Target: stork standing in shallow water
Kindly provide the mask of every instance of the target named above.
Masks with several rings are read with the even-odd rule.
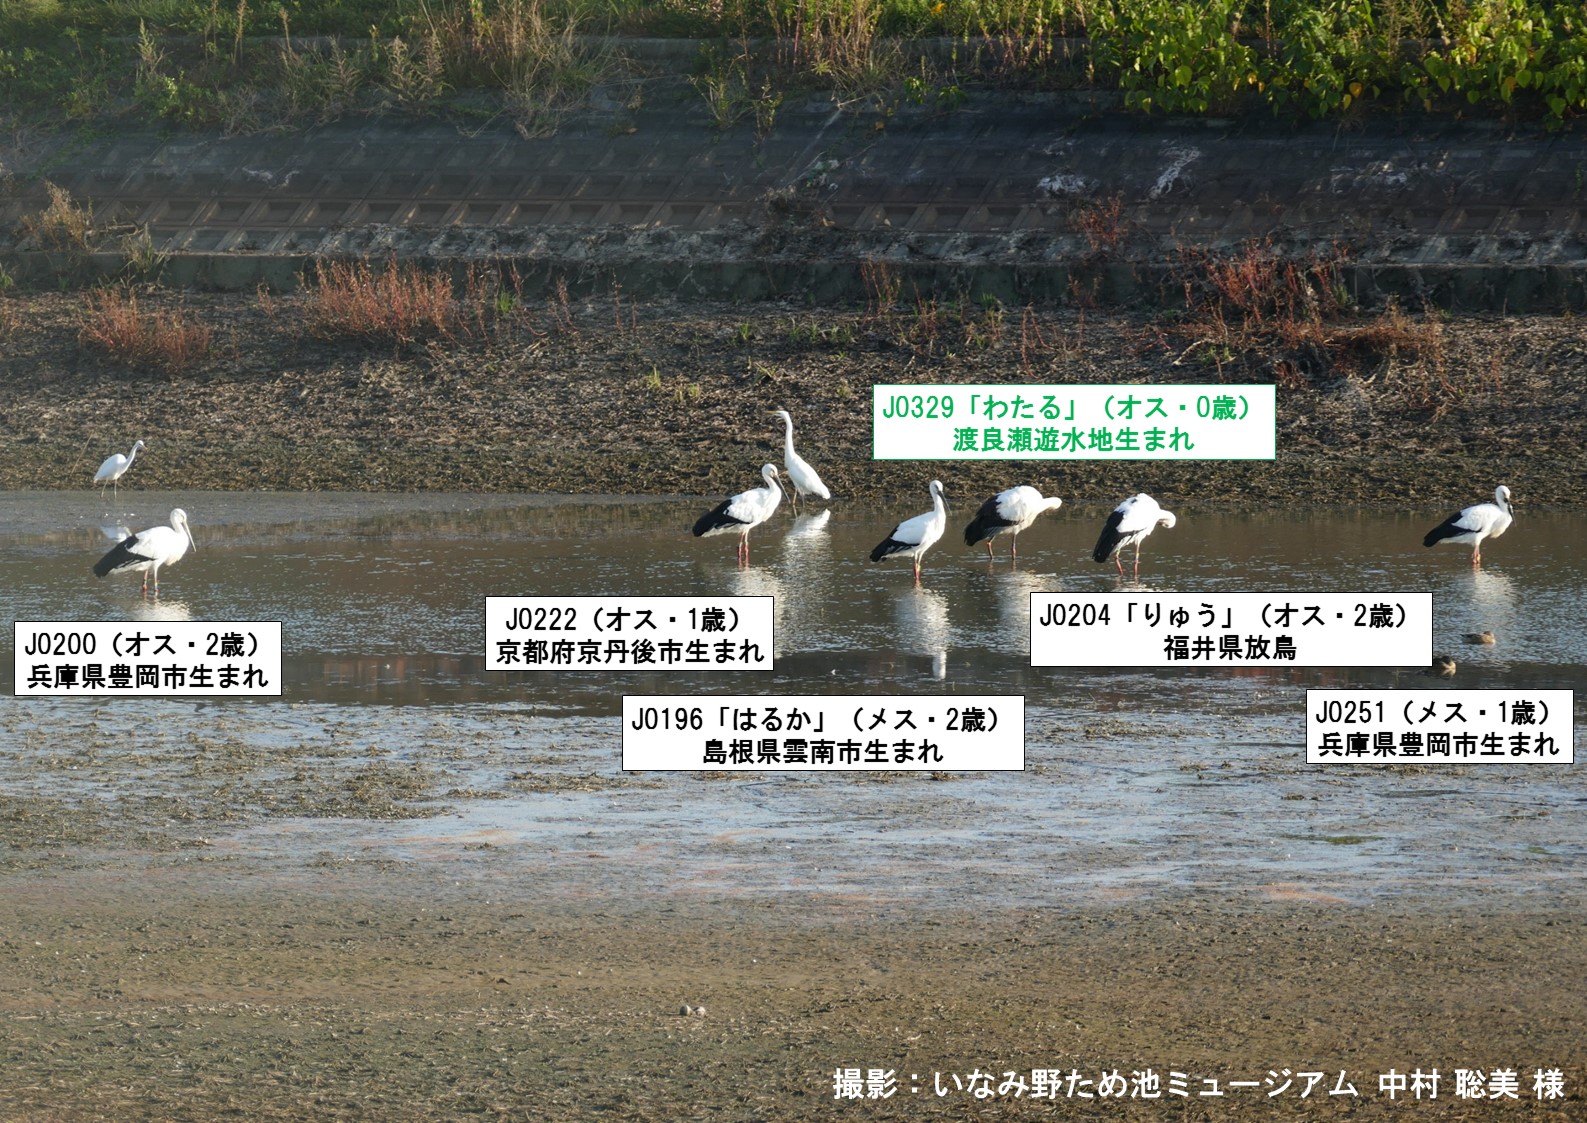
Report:
[[[1103,563],[1111,557],[1115,560],[1121,578],[1123,574],[1121,555],[1124,547],[1135,545],[1134,579],[1138,580],[1140,545],[1159,525],[1172,529],[1177,521],[1174,514],[1162,509],[1150,495],[1140,493],[1124,501],[1112,512],[1103,529],[1092,555],[1095,562]]]
[[[154,581],[154,594],[158,595],[158,571],[162,565],[173,564],[182,558],[190,547],[197,550],[189,529],[186,512],[179,508],[171,511],[170,526],[157,526],[131,535],[108,552],[94,567],[95,576],[102,578],[113,572],[143,572],[143,592],[147,596],[151,573]]]
[[[933,480],[928,487],[933,501],[933,510],[900,522],[887,537],[872,550],[869,558],[873,563],[893,554],[899,554],[913,559],[915,583],[919,585],[921,574],[921,559],[924,553],[941,538],[945,530],[947,517],[943,485],[939,480]]]
[[[1042,513],[1059,509],[1063,501],[1059,498],[1044,498],[1037,488],[1021,485],[1003,491],[985,501],[972,521],[965,528],[964,537],[967,547],[986,540],[989,558],[994,556],[993,540],[997,535],[1007,532],[1011,539],[1011,556],[1017,557],[1017,534],[1031,526]]]
[[[95,475],[94,482],[101,485],[101,494],[105,483],[111,484],[116,495],[119,496],[119,488],[117,482],[131,466],[138,452],[145,447],[144,442],[137,439],[128,455],[116,453],[104,460]]]
[[[1495,491],[1495,501],[1467,507],[1452,515],[1424,537],[1424,547],[1431,547],[1441,542],[1473,545],[1472,566],[1480,566],[1480,543],[1486,538],[1498,538],[1510,527],[1512,520],[1509,489],[1501,484]]]
[[[694,537],[702,537],[736,532],[739,536],[737,555],[741,564],[747,565],[749,560],[748,535],[750,530],[769,519],[778,507],[782,497],[782,490],[778,482],[778,472],[775,466],[769,463],[762,466],[761,473],[766,481],[765,487],[750,489],[729,498],[699,518],[693,528]]]
[[[790,413],[786,410],[772,411],[771,415],[780,417],[785,425],[785,469],[792,486],[790,490],[790,501],[796,517],[798,513],[797,503],[799,497],[810,495],[829,501],[832,495],[813,467],[795,452],[793,444],[793,430]]]

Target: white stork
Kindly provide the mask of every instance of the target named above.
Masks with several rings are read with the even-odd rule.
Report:
[[[797,517],[797,500],[803,496],[812,495],[824,500],[830,500],[831,493],[812,466],[795,452],[793,444],[793,430],[791,416],[787,410],[772,411],[771,415],[780,417],[785,425],[785,446],[784,459],[786,473],[793,486],[790,492],[790,501]]]
[[[921,558],[926,551],[941,538],[946,527],[947,515],[943,485],[939,480],[933,480],[928,487],[933,501],[933,510],[900,522],[881,543],[872,550],[869,558],[873,563],[893,554],[899,554],[913,559],[915,582],[920,583]]]
[[[186,512],[179,508],[171,511],[170,526],[157,526],[131,535],[110,550],[94,567],[95,576],[102,578],[113,572],[144,572],[143,591],[147,595],[151,573],[154,581],[154,594],[158,595],[158,570],[163,565],[175,563],[183,557],[190,547],[197,550],[189,529]]]
[[[1140,545],[1159,525],[1172,529],[1177,521],[1174,514],[1162,509],[1150,495],[1140,493],[1122,502],[1110,515],[1102,531],[1092,555],[1096,563],[1105,563],[1110,557],[1115,559],[1121,578],[1123,574],[1121,555],[1125,547],[1133,544],[1135,548],[1134,579],[1138,579]]]
[[[1467,507],[1452,515],[1424,537],[1424,547],[1431,547],[1441,542],[1473,545],[1472,566],[1480,566],[1480,543],[1486,538],[1498,538],[1510,527],[1512,520],[1509,489],[1501,484],[1495,491],[1495,501]]]
[[[1021,485],[1003,491],[985,501],[972,521],[965,527],[964,538],[967,546],[973,546],[982,541],[986,541],[989,557],[994,556],[993,538],[1007,531],[1011,539],[1011,556],[1017,556],[1017,534],[1031,526],[1042,513],[1059,509],[1063,501],[1059,498],[1044,498],[1037,488]]]
[[[769,519],[778,507],[782,497],[782,490],[778,482],[778,471],[773,464],[764,464],[760,472],[766,481],[765,487],[750,489],[732,496],[699,518],[693,528],[693,536],[700,537],[736,532],[739,536],[737,555],[741,563],[747,565],[749,561],[748,534],[750,530]]]
[[[102,493],[104,483],[111,483],[116,495],[119,496],[119,488],[116,483],[130,468],[138,452],[145,447],[144,442],[137,439],[128,455],[117,453],[105,459],[94,476],[94,482],[100,484]]]

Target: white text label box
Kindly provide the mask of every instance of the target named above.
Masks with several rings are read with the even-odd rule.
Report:
[[[1431,663],[1431,593],[1243,593],[1187,594],[1118,592],[1089,594],[1035,593],[1031,595],[1031,666],[1120,667],[1155,666],[1198,668],[1299,666],[1424,667]]]
[[[877,460],[1221,460],[1274,459],[1276,455],[1276,398],[1274,385],[894,385],[873,385],[873,458]]]
[[[1535,763],[1574,764],[1574,691],[1519,689],[1403,689],[1399,690],[1313,689],[1306,691],[1306,759],[1308,763]]]
[[[277,621],[223,622],[179,621],[124,622],[15,622],[15,689],[17,697],[79,695],[111,697],[118,696],[243,697],[281,695],[281,624]]]
[[[866,770],[949,771],[1023,771],[1024,696],[921,697],[835,696],[743,696],[626,696],[623,709],[623,770],[837,771]]]
[[[694,597],[598,596],[569,597],[486,597],[486,669],[513,671],[580,670],[709,670],[734,671],[774,669],[774,604],[771,596],[704,596]]]

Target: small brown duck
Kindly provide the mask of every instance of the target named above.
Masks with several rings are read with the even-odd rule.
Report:
[[[1477,633],[1468,633],[1461,635],[1464,643],[1474,645],[1494,645],[1496,641],[1495,634],[1490,630]]]
[[[1435,656],[1429,669],[1422,673],[1432,677],[1445,678],[1452,678],[1456,674],[1457,666],[1456,661],[1448,655],[1442,654]]]

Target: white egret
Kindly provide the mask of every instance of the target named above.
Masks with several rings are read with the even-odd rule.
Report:
[[[95,576],[102,578],[113,572],[144,572],[143,591],[147,595],[151,573],[153,577],[155,595],[158,595],[158,572],[161,565],[172,564],[181,559],[190,547],[196,550],[188,525],[187,514],[177,507],[171,511],[170,526],[157,526],[131,535],[108,552],[94,567]]]
[[[1473,545],[1472,566],[1480,566],[1480,544],[1486,538],[1498,538],[1510,527],[1512,520],[1509,489],[1501,484],[1495,491],[1495,501],[1467,507],[1452,515],[1424,537],[1424,547],[1431,547],[1441,542],[1460,544]]]
[[[144,442],[137,439],[128,455],[117,453],[105,459],[94,476],[94,482],[101,484],[101,493],[105,483],[111,483],[117,496],[119,496],[119,488],[116,483],[130,468],[138,452],[145,447]]]
[[[700,537],[736,532],[739,536],[737,555],[741,563],[748,565],[749,553],[747,538],[750,530],[769,519],[778,507],[782,497],[782,490],[778,482],[778,471],[773,464],[764,464],[760,472],[766,481],[765,487],[750,489],[730,497],[698,519],[693,528],[693,536]]]
[[[1102,531],[1092,555],[1096,563],[1105,563],[1110,557],[1115,559],[1121,578],[1123,574],[1121,555],[1125,547],[1133,544],[1135,548],[1134,577],[1138,581],[1140,545],[1159,525],[1172,529],[1177,521],[1174,514],[1162,509],[1150,495],[1140,493],[1122,502],[1110,515]]]
[[[924,553],[942,537],[946,526],[947,516],[943,485],[939,480],[933,480],[928,487],[933,501],[933,510],[900,522],[883,541],[872,550],[869,558],[873,563],[893,554],[899,554],[913,559],[915,582],[920,583],[921,559]]]
[[[830,490],[823,483],[815,469],[795,452],[793,444],[793,428],[790,413],[785,410],[771,411],[772,416],[780,417],[785,423],[785,467],[787,475],[793,486],[790,492],[790,500],[794,514],[798,514],[797,503],[800,497],[811,495],[829,501],[831,497]]]
[[[987,543],[989,558],[994,555],[992,538],[1006,532],[1011,537],[1011,556],[1017,556],[1017,534],[1031,526],[1042,513],[1059,509],[1063,501],[1059,498],[1044,498],[1037,488],[1021,485],[1003,491],[985,501],[972,521],[965,528],[964,535],[966,546],[973,546],[982,540]]]

